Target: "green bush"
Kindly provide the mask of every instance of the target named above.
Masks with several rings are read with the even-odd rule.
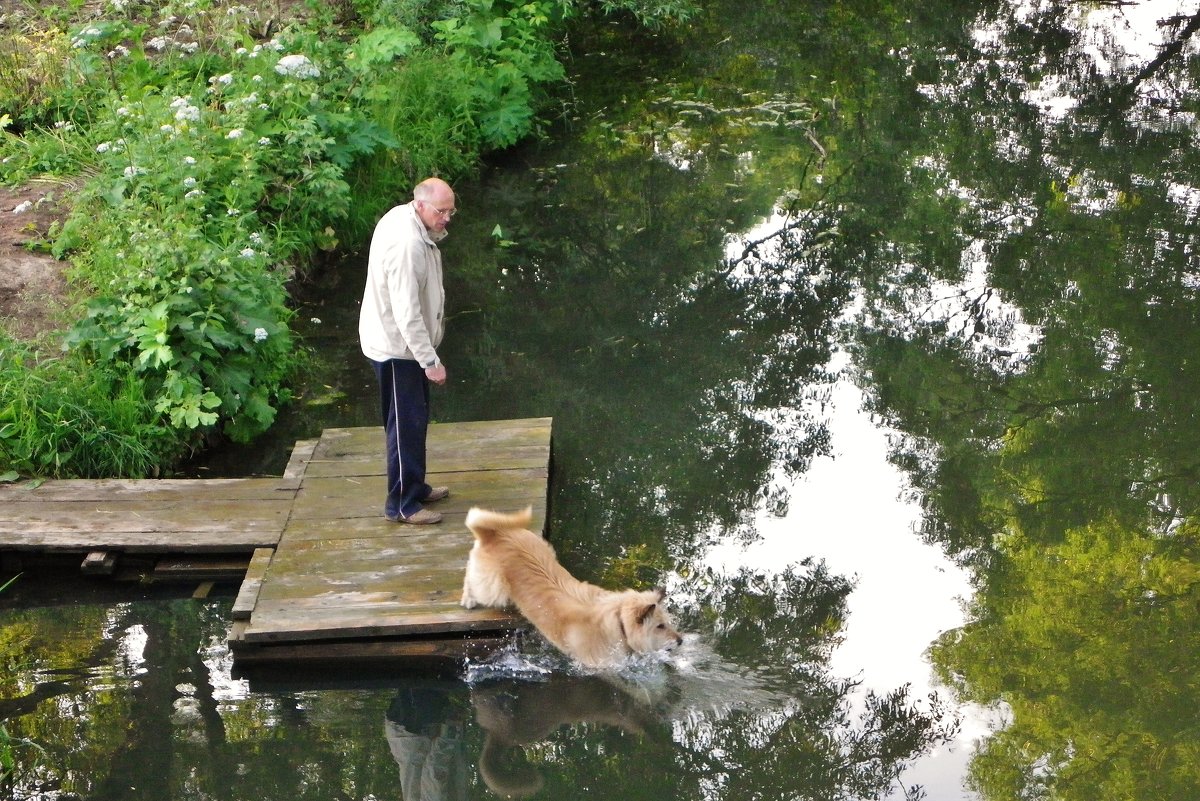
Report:
[[[546,89],[563,79],[555,38],[575,3],[566,0],[361,0],[333,4],[314,2],[279,31],[264,9],[209,0],[180,3],[111,2],[99,10],[72,2],[42,7],[42,32],[15,38],[0,49],[0,96],[15,113],[0,117],[0,179],[12,182],[50,173],[83,185],[74,198],[74,210],[52,243],[54,255],[72,260],[71,281],[89,298],[60,358],[47,359],[0,339],[0,470],[40,475],[150,475],[219,434],[246,441],[271,426],[300,353],[289,327],[287,281],[319,252],[336,248],[339,232],[363,239],[381,211],[406,196],[417,179],[436,174],[451,180],[472,173],[484,152],[510,146],[535,132]],[[683,4],[633,1],[615,4],[646,18]],[[333,15],[350,12],[367,24],[367,30],[352,30]]]

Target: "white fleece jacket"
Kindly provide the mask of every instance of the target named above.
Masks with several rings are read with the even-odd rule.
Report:
[[[440,362],[436,351],[444,332],[444,295],[441,254],[436,243],[446,236],[446,231],[435,234],[426,229],[412,202],[391,209],[378,221],[370,244],[366,285],[360,310],[359,333],[362,351],[370,360],[413,359],[428,369]]]

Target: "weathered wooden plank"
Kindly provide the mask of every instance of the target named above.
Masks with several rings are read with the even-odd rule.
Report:
[[[405,618],[416,618],[425,623],[434,623],[438,620],[449,619],[472,622],[516,619],[515,614],[507,610],[478,608],[469,610],[460,606],[458,592],[449,593],[435,590],[427,593],[427,597],[401,597],[396,600],[378,600],[365,593],[361,603],[351,603],[349,598],[341,598],[325,605],[318,599],[284,599],[267,601],[261,598],[256,606],[272,612],[268,617],[270,624],[264,625],[252,615],[250,631],[261,631],[273,624],[276,628],[281,621],[290,621],[289,626],[302,630],[312,631],[328,629],[332,624],[353,623],[369,628],[381,625],[405,625]]]
[[[297,499],[290,518],[292,524],[334,519],[352,520],[362,518],[384,522],[383,505],[386,492],[382,481],[373,492],[355,489],[342,496],[313,494]],[[430,506],[447,518],[456,517],[461,519],[473,505],[493,509],[510,511],[532,506],[537,511],[544,510],[546,503],[544,486],[518,485],[506,493],[499,487],[495,492],[475,491],[472,486],[454,485],[449,498]]]
[[[437,573],[430,571],[374,578],[365,574],[345,573],[318,587],[301,583],[290,584],[274,581],[264,586],[260,592],[255,611],[264,612],[273,609],[356,609],[367,618],[394,608],[419,606],[427,604],[457,604],[461,593],[462,569]]]
[[[24,505],[24,509],[6,509],[0,516],[0,526],[25,531],[70,531],[87,530],[99,534],[106,531],[171,531],[176,530],[215,531],[232,529],[251,531],[270,529],[281,531],[290,513],[291,503],[278,501],[260,501],[249,504],[242,502],[214,502],[191,505],[184,508],[150,506],[134,503],[115,504],[100,508],[90,503],[85,505],[69,503]]]
[[[448,510],[443,511],[443,522],[435,526],[423,527],[409,526],[386,519],[377,512],[359,517],[312,519],[294,519],[288,523],[288,540],[293,543],[310,540],[376,540],[397,537],[418,538],[426,535],[431,531],[448,537],[451,531],[461,531],[466,537],[470,536],[463,524],[466,516],[466,510],[452,512]],[[543,506],[530,504],[533,508],[531,530],[544,532],[544,520],[546,512]],[[504,511],[516,511],[505,507]],[[441,511],[443,507],[434,507]]]
[[[548,475],[546,465],[543,461],[531,467],[509,468],[502,470],[460,470],[456,471],[432,470],[427,473],[427,481],[432,484],[445,484],[451,486],[452,496],[463,495],[462,491],[455,492],[455,486],[468,487],[473,494],[488,493],[498,496],[517,490],[541,490],[543,495]],[[301,493],[308,496],[352,497],[358,494],[376,497],[385,483],[384,473],[362,474],[333,473],[325,474],[315,471],[306,475]],[[382,457],[379,461],[382,472]]]
[[[335,570],[352,571],[397,565],[415,567],[432,567],[444,564],[462,565],[466,559],[471,542],[466,535],[436,540],[427,536],[413,541],[411,545],[402,545],[399,541],[391,543],[368,540],[309,540],[291,543],[276,555],[277,568],[284,571],[302,573],[331,572]]]
[[[256,548],[253,553],[250,563],[242,582],[232,608],[232,618],[236,621],[248,620],[257,601],[263,579],[275,553],[274,549],[268,548]]]
[[[248,620],[244,619],[235,619],[231,624],[227,641],[231,648],[236,648],[239,644],[244,643],[244,632],[248,625]]]
[[[156,562],[151,575],[155,580],[195,580],[200,579],[229,580],[241,578],[245,575],[250,561],[249,557],[225,554],[192,554],[188,555],[172,555],[161,558]]]
[[[235,532],[210,530],[206,531],[167,531],[105,532],[101,538],[89,531],[45,531],[19,535],[5,534],[1,544],[4,549],[19,551],[88,552],[100,547],[116,551],[150,553],[182,552],[211,553],[224,552],[228,553],[251,552],[258,547],[273,547],[279,540],[279,531]]]
[[[440,469],[437,462],[441,457],[465,450],[481,453],[497,451],[507,446],[548,448],[550,442],[552,418],[534,418],[529,420],[468,422],[448,424],[434,424],[430,426],[427,443],[427,452],[431,469]],[[325,429],[313,455],[312,460],[321,464],[331,460],[348,463],[359,461],[380,461],[383,453],[383,432],[380,428],[363,428]]]
[[[288,643],[276,644],[250,643],[241,638],[229,640],[231,647],[239,664],[248,665],[265,664],[286,664],[290,670],[300,667],[333,663],[340,665],[380,661],[385,662],[400,661],[408,668],[414,665],[426,664],[433,668],[456,672],[465,659],[485,659],[509,642],[505,636],[462,636],[449,638],[360,640],[356,641]]]
[[[110,575],[114,572],[118,554],[111,551],[93,551],[86,555],[81,565],[81,572],[85,575]]]
[[[553,417],[506,420],[476,421],[431,424],[428,433],[427,448],[433,449],[458,443],[486,445],[509,441],[524,441],[528,444],[549,443],[551,436]],[[317,452],[318,458],[326,458],[327,454],[343,455],[357,453],[363,454],[382,453],[382,427],[355,427],[351,428],[330,428],[323,431]]]
[[[315,640],[352,638],[369,639],[387,637],[482,631],[508,631],[523,625],[520,619],[499,610],[467,610],[447,607],[443,610],[434,607],[434,611],[421,613],[405,608],[397,614],[375,617],[365,622],[361,615],[334,610],[328,613],[306,610],[292,615],[274,614],[268,623],[263,623],[252,617],[242,635],[244,642],[295,642]]]
[[[435,468],[445,459],[453,458],[462,454],[489,456],[502,462],[506,455],[513,453],[520,455],[534,449],[545,450],[545,441],[533,432],[523,436],[488,440],[453,440],[429,441],[426,448],[430,467]],[[380,428],[372,439],[378,441],[371,447],[358,448],[358,442],[345,442],[323,448],[319,443],[310,461],[317,463],[333,462],[351,464],[380,460],[383,453],[383,432]],[[356,447],[343,447],[349,444]]]
[[[442,550],[419,553],[409,553],[404,556],[380,559],[346,550],[334,552],[326,551],[306,551],[280,557],[276,566],[277,575],[272,581],[295,585],[316,582],[337,582],[341,576],[355,576],[367,580],[372,576],[383,578],[409,575],[417,571],[451,570],[461,575],[466,563],[467,551],[465,547],[454,551]],[[331,569],[326,561],[330,556],[337,560],[336,569]]]
[[[537,445],[521,446],[513,445],[499,447],[480,452],[463,449],[440,455],[432,451],[427,455],[430,472],[448,473],[477,470],[502,470],[545,467],[545,448]],[[346,455],[337,455],[322,459],[314,458],[307,464],[306,475],[313,476],[371,476],[383,474],[385,467],[382,454],[357,458]]]
[[[31,501],[89,501],[107,503],[128,499],[144,501],[181,502],[191,499],[208,499],[243,500],[288,498],[294,490],[281,489],[279,478],[262,478],[258,479],[83,479],[53,480],[40,483],[29,481],[0,486],[0,508]]]
[[[430,471],[426,480],[431,484],[449,485],[451,489],[450,501],[469,495],[463,491],[468,490],[472,500],[499,500],[517,494],[544,496],[548,472],[544,462],[534,466],[493,471],[488,470]],[[316,470],[306,476],[297,501],[302,503],[312,498],[334,497],[351,499],[360,498],[378,500],[386,485],[386,481],[382,472],[370,474],[326,474]]]
[[[351,490],[341,496],[314,493],[298,498],[292,512],[290,525],[304,524],[337,519],[352,520],[360,518],[384,522],[383,505],[386,493],[382,478],[376,487]],[[464,516],[471,506],[475,506],[504,511],[513,511],[533,506],[536,514],[544,510],[546,505],[544,480],[540,486],[522,481],[506,492],[501,485],[492,490],[487,488],[481,489],[456,483],[451,486],[452,496],[429,507],[447,516]]]
[[[298,441],[293,448],[280,483],[281,488],[298,489],[301,484],[308,464],[319,441],[315,439]]]
[[[304,577],[293,574],[273,576],[271,581],[261,588],[256,609],[265,609],[267,601],[291,601],[302,602],[312,599],[315,605],[330,606],[341,604],[349,606],[365,605],[379,601],[386,601],[418,603],[434,594],[438,596],[451,595],[457,598],[460,593],[465,562],[458,565],[444,565],[436,567],[425,565],[415,568],[403,565],[377,570],[326,572],[317,577]]]

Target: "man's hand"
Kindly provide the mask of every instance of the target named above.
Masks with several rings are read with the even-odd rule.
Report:
[[[447,372],[443,364],[439,363],[434,366],[425,369],[425,376],[433,383],[440,386],[445,384],[447,379]]]

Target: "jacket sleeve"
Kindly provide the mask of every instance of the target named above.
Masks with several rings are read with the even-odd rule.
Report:
[[[407,348],[422,367],[430,367],[438,362],[438,356],[432,342],[430,322],[425,319],[421,302],[426,282],[429,278],[428,255],[425,250],[429,246],[420,241],[407,240],[399,242],[390,249],[385,259],[385,271],[395,322]]]

